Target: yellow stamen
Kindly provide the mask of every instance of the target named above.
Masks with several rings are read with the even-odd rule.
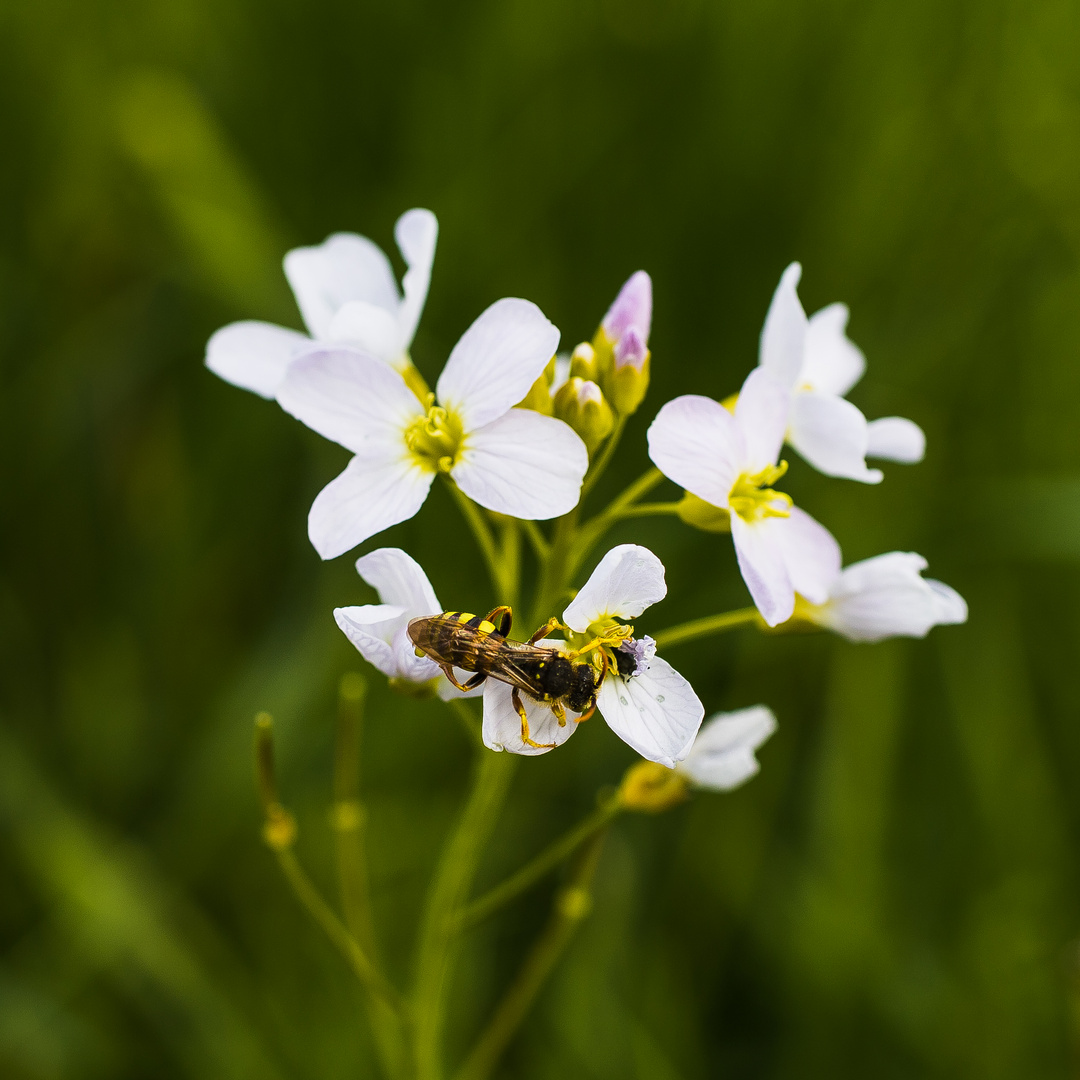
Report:
[[[423,417],[419,417],[408,426],[404,433],[405,442],[421,467],[433,472],[449,473],[455,464],[462,448],[463,430],[460,420],[444,408],[434,404],[434,394],[429,393],[424,403],[427,410]]]
[[[777,465],[767,466],[757,473],[743,473],[736,480],[728,496],[729,509],[748,523],[754,523],[766,517],[789,517],[792,503],[791,497],[768,487],[786,473],[788,466],[786,461],[782,461]],[[783,506],[774,506],[779,501]]]

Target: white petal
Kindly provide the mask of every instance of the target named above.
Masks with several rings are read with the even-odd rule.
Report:
[[[350,344],[378,359],[390,363],[397,361],[402,352],[401,334],[398,321],[394,313],[367,301],[354,300],[346,303],[338,310],[331,321],[328,337],[332,341]]]
[[[688,681],[660,657],[654,657],[647,672],[627,680],[611,672],[601,686],[597,699],[598,708],[613,731],[644,758],[672,767],[689,753],[704,713],[704,708]]]
[[[796,291],[801,275],[801,266],[796,261],[787,267],[774,294],[763,328],[760,341],[759,364],[788,389],[793,387],[799,379],[804,361],[807,318]]]
[[[410,619],[440,613],[442,609],[427,576],[420,565],[403,550],[396,548],[380,548],[360,557],[355,564],[358,573],[365,582],[376,589],[383,604],[399,605]]]
[[[451,476],[465,494],[486,509],[520,518],[543,520],[566,514],[578,503],[583,476],[588,466],[588,454],[584,444],[574,431],[562,422],[529,410],[514,408],[482,427],[468,433],[461,456],[451,472]]]
[[[953,590],[939,582],[923,579],[920,572],[927,566],[925,560],[915,553],[891,552],[846,567],[834,586],[828,601],[815,613],[816,621],[854,641],[874,641],[893,636],[923,637],[935,624],[966,622],[967,608],[962,598]]]
[[[399,308],[399,348],[406,352],[411,344],[427,297],[438,232],[438,223],[434,214],[424,209],[411,209],[401,216],[395,226],[395,237],[408,268],[402,282],[404,297]]]
[[[845,332],[849,316],[848,308],[843,303],[834,303],[818,311],[809,319],[805,345],[805,356],[799,384],[820,393],[845,396],[863,375],[866,365],[865,357],[860,349],[848,339]]]
[[[272,399],[284,376],[287,365],[298,352],[312,345],[311,339],[300,333],[264,322],[246,321],[228,325],[214,333],[207,344],[205,363],[210,370],[232,384],[252,391],[267,399]]]
[[[685,395],[665,404],[648,429],[647,436],[650,458],[667,477],[693,494],[718,507],[726,508],[729,493],[744,464],[743,442],[733,416],[717,401],[698,395]]]
[[[792,402],[788,439],[793,447],[817,470],[828,476],[848,478],[868,483],[879,483],[883,477],[881,471],[867,468],[865,461],[868,443],[867,422],[859,409],[843,398],[819,393],[806,392],[796,394]]]
[[[512,703],[512,688],[501,681],[489,678],[484,685],[484,697],[482,735],[484,743],[489,749],[530,756],[540,755],[552,749],[552,745],[530,746],[523,741],[521,720]],[[535,743],[561,745],[575,732],[577,714],[568,711],[564,725],[560,725],[550,708],[535,701],[526,694],[520,694],[527,715],[530,739]]]
[[[309,538],[322,559],[334,558],[388,527],[413,517],[422,505],[435,476],[402,456],[390,456],[384,447],[377,446],[354,457],[344,471],[321,491],[312,505],[308,520]]]
[[[440,674],[438,666],[426,657],[416,657],[410,642],[407,650],[402,648],[401,636],[407,637],[406,628],[410,613],[400,606],[383,604],[334,609],[334,615],[338,625],[361,654],[380,671],[389,677],[405,678],[415,682],[426,682]]]
[[[791,617],[794,609],[794,587],[787,567],[783,542],[783,533],[789,519],[770,517],[751,523],[746,522],[740,515],[733,513],[731,517],[731,531],[740,571],[755,604],[768,626],[775,626]]]
[[[925,452],[925,436],[920,427],[911,420],[898,417],[886,417],[868,423],[868,456],[903,463],[917,463],[923,459]]]
[[[821,603],[829,594],[840,574],[841,552],[838,542],[826,528],[801,509],[793,506],[787,519],[774,519],[784,526],[775,530],[782,551],[788,575],[795,590],[813,603]]]
[[[646,547],[626,543],[609,550],[563,614],[564,621],[575,631],[583,634],[591,623],[610,617],[625,619],[636,618],[648,607],[666,597],[665,569],[659,558]]]
[[[739,393],[735,409],[735,421],[742,435],[745,451],[744,470],[754,473],[777,462],[788,424],[791,396],[788,390],[765,369],[757,368],[748,375]]]
[[[355,234],[339,233],[329,237],[322,245],[295,249],[285,256],[284,269],[310,333],[317,339],[328,341],[332,318],[344,304],[353,300],[362,300],[394,312],[398,309],[399,296],[391,265],[382,250],[367,238]]]
[[[399,374],[381,361],[345,347],[320,349],[306,354],[291,363],[277,394],[278,401],[286,411],[320,434],[357,453],[373,438],[400,446],[404,452],[404,431],[410,422],[424,414],[420,403]]]
[[[534,303],[521,299],[507,298],[498,301],[481,314],[465,333],[454,348],[438,381],[436,391],[439,403],[460,415],[468,432],[499,418],[523,398],[555,354],[561,334]]]
[[[718,713],[703,724],[688,756],[678,767],[679,772],[684,773],[698,786],[718,790],[730,790],[745,782],[760,770],[754,752],[776,729],[776,719],[772,711],[762,705],[728,713]]]

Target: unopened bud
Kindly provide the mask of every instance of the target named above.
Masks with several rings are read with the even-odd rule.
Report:
[[[599,371],[596,352],[593,346],[587,342],[582,342],[577,345],[570,358],[569,375],[577,377],[597,383]]]
[[[689,781],[679,772],[654,762],[642,760],[628,769],[620,786],[618,798],[625,810],[646,813],[659,813],[669,809],[686,800],[689,794]]]
[[[677,515],[686,524],[704,531],[718,533],[730,533],[730,514],[728,510],[717,507],[687,491],[678,505]]]
[[[525,396],[516,406],[517,408],[528,409],[549,416],[553,415],[553,399],[550,391],[551,379],[546,368],[544,373],[535,381]],[[554,359],[549,366],[554,376]]]
[[[652,289],[650,276],[645,271],[638,271],[629,278],[606,314],[601,325],[610,340],[618,342],[630,327],[636,327],[647,343],[651,326],[652,302]]]
[[[594,382],[573,375],[556,394],[554,402],[554,415],[568,424],[582,439],[591,455],[611,432],[614,425],[614,414],[599,386]]]
[[[637,410],[647,392],[650,376],[651,356],[642,334],[634,327],[630,327],[614,347],[612,365],[603,383],[605,390],[615,409],[621,416],[628,416]]]

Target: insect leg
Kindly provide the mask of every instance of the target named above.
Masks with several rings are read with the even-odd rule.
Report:
[[[537,743],[530,738],[527,714],[520,696],[519,690],[515,687],[512,692],[512,702],[521,720],[521,733],[522,741],[527,745],[534,748],[552,748],[558,745],[554,743],[548,744]]]
[[[472,679],[469,680],[469,684],[463,685],[459,682],[453,672],[452,665],[448,664],[440,664],[444,674],[454,687],[463,692],[466,692],[472,688]]]
[[[486,672],[478,672],[469,679],[467,681],[464,685],[465,690],[470,690],[482,684],[486,679],[488,677]]]
[[[601,670],[600,677],[597,683],[597,692],[608,672],[609,668],[609,664],[606,652],[602,649],[600,653],[601,659]],[[594,692],[592,703],[589,708],[576,719],[576,723],[580,723],[591,718],[597,709],[597,696]]]
[[[565,710],[561,702],[557,700],[550,702],[550,707],[560,726],[565,726],[566,720],[566,715]]]
[[[528,644],[533,644],[545,637],[560,626],[558,619],[554,616],[549,619],[547,623],[536,631],[528,640]]]
[[[505,637],[509,634],[512,624],[512,609],[508,606],[502,605],[495,608],[486,616],[486,620],[494,625],[497,631],[501,636]]]

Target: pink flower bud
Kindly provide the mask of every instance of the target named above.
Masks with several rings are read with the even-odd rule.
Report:
[[[614,351],[614,365],[617,370],[625,367],[630,366],[640,371],[645,360],[648,355],[648,350],[644,338],[636,326],[630,326],[618,341]]]
[[[638,271],[632,275],[624,285],[603,319],[602,327],[609,339],[618,343],[630,327],[636,327],[643,342],[647,343],[651,326],[652,300],[652,289],[650,276],[644,271]]]

